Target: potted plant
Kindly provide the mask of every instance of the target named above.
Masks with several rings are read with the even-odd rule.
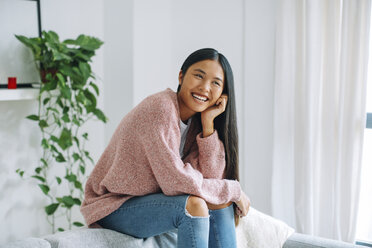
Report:
[[[91,70],[92,58],[103,42],[96,38],[84,35],[80,35],[75,39],[60,41],[58,35],[52,31],[47,32],[43,31],[41,37],[28,38],[20,35],[16,35],[17,39],[31,49],[38,69],[40,73],[41,83],[38,99],[38,113],[26,117],[37,122],[40,128],[42,136],[41,144],[42,150],[42,156],[29,175],[38,182],[38,186],[49,202],[45,209],[47,220],[51,224],[53,232],[66,230],[64,227],[56,227],[55,219],[58,214],[65,217],[67,221],[67,228],[71,229],[73,225],[82,226],[83,224],[72,219],[71,214],[72,207],[80,207],[83,195],[83,185],[87,166],[93,164],[93,160],[85,147],[85,143],[88,139],[88,133],[82,132],[81,127],[89,120],[93,118],[106,122],[107,118],[97,106],[96,98],[99,94],[98,86],[94,82],[95,78]],[[22,178],[25,172],[18,168],[17,172]],[[55,167],[59,167],[63,166],[63,173],[58,172]]]

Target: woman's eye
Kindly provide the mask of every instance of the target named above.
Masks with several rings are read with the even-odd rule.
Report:
[[[203,78],[201,74],[195,74],[196,77]]]
[[[212,82],[216,85],[220,86],[220,83],[217,81]]]

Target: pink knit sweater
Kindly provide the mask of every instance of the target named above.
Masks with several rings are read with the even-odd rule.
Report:
[[[134,196],[141,196],[149,194],[162,192],[166,195],[172,195],[189,194],[198,196],[213,204],[220,204],[239,200],[241,191],[239,181],[223,179],[225,164],[225,156],[224,147],[216,131],[210,136],[202,138],[200,124],[193,120],[188,132],[184,149],[184,158],[180,157],[179,150],[181,137],[180,132],[180,117],[177,94],[169,88],[164,91],[150,96],[145,99],[123,118],[116,130],[109,144],[103,153],[88,179],[85,188],[85,198],[81,207],[81,211],[89,227],[98,226],[94,223],[117,209],[127,200]]]

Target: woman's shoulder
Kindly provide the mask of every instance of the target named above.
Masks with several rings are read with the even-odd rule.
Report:
[[[155,124],[159,124],[164,122],[168,122],[173,120],[177,122],[179,118],[179,114],[177,98],[177,93],[169,88],[165,90],[148,96],[144,99],[127,115],[125,119],[129,119],[137,123],[140,122],[144,122],[148,123],[149,121]]]
[[[175,110],[177,110],[178,103],[177,102],[177,93],[172,90],[173,89],[167,88],[166,90],[153,94],[145,98],[140,104],[145,110],[158,114],[164,112],[169,112]]]
[[[167,88],[167,89],[157,93],[155,93],[146,97],[143,101],[149,102],[153,102],[166,103],[175,102],[173,101],[177,99],[177,93],[172,90],[173,89]]]

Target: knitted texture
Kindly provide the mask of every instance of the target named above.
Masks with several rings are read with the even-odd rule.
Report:
[[[85,198],[81,207],[81,211],[89,228],[96,226],[95,222],[108,215],[120,207],[124,202],[132,197],[162,192],[166,195],[172,195],[189,194],[198,196],[213,204],[222,204],[231,201],[237,201],[240,197],[241,189],[238,181],[223,179],[225,164],[225,153],[223,144],[219,139],[217,131],[203,139],[200,125],[194,118],[191,123],[187,135],[184,151],[185,156],[181,158],[179,152],[181,135],[180,134],[180,117],[177,94],[169,88],[166,90],[150,96],[145,99],[124,117],[115,131],[110,141],[88,179],[85,188]]]

